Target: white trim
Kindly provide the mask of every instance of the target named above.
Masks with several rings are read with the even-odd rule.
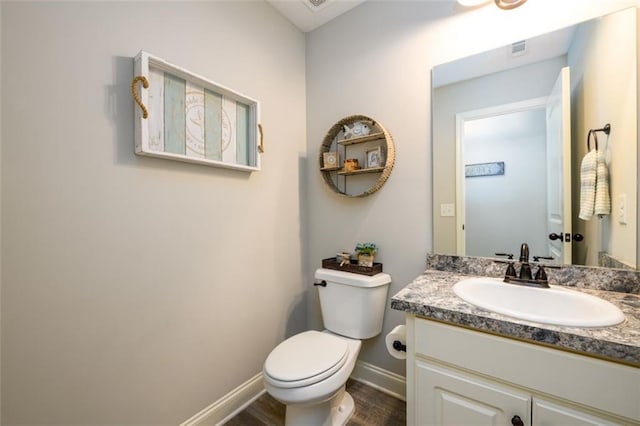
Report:
[[[182,426],[219,425],[226,422],[243,410],[263,394],[265,393],[261,372],[253,377],[192,417],[179,425]]]
[[[374,365],[362,361],[358,361],[350,378],[366,384],[396,398],[406,401],[406,381],[405,377],[383,369]]]
[[[184,422],[179,426],[190,426],[221,425],[228,421],[246,408],[266,392],[264,388],[262,372],[253,377]],[[381,391],[393,397],[406,401],[406,379],[402,376],[362,361],[357,361],[351,378]]]

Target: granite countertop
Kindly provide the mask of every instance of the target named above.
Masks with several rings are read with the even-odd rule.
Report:
[[[595,295],[612,303],[620,308],[626,317],[625,321],[616,326],[599,328],[585,328],[557,326],[517,319],[485,310],[465,302],[454,294],[452,287],[455,283],[472,275],[435,270],[428,270],[392,297],[391,308],[431,319],[493,333],[534,343],[577,352],[587,355],[619,362],[640,368],[640,295],[628,293],[572,287],[573,290]]]

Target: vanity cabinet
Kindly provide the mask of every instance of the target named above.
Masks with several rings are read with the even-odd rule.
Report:
[[[619,425],[640,424],[640,369],[633,367],[510,339],[407,315],[407,425]]]

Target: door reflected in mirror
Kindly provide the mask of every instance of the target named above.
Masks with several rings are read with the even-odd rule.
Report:
[[[637,268],[637,104],[636,35],[638,31],[636,9],[628,9],[518,43],[517,48],[509,46],[435,67],[432,72],[434,253],[494,257],[495,252],[514,253],[523,241],[529,244],[532,255],[552,256],[555,262],[594,266]],[[587,220],[579,219],[581,180],[580,165],[587,152],[587,132],[600,127],[611,123],[611,134],[598,134],[599,146],[609,173],[608,181],[612,207],[609,214]],[[503,174],[481,173],[496,163],[503,163]],[[441,214],[454,205],[455,216]],[[474,169],[470,176],[467,166],[488,164]],[[563,237],[551,239],[550,235]]]

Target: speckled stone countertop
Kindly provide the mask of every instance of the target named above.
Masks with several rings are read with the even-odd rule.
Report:
[[[616,326],[599,328],[585,328],[557,326],[522,320],[495,313],[479,308],[464,301],[455,295],[452,288],[455,283],[470,276],[495,276],[496,273],[484,274],[485,269],[460,272],[460,267],[452,272],[433,269],[427,270],[393,297],[391,303],[393,309],[452,324],[544,345],[620,362],[640,368],[640,297],[633,287],[630,292],[622,292],[606,290],[597,290],[571,282],[567,283],[575,290],[594,295],[611,302],[622,310],[626,318],[624,322]],[[433,267],[433,258],[429,257],[428,266]]]

